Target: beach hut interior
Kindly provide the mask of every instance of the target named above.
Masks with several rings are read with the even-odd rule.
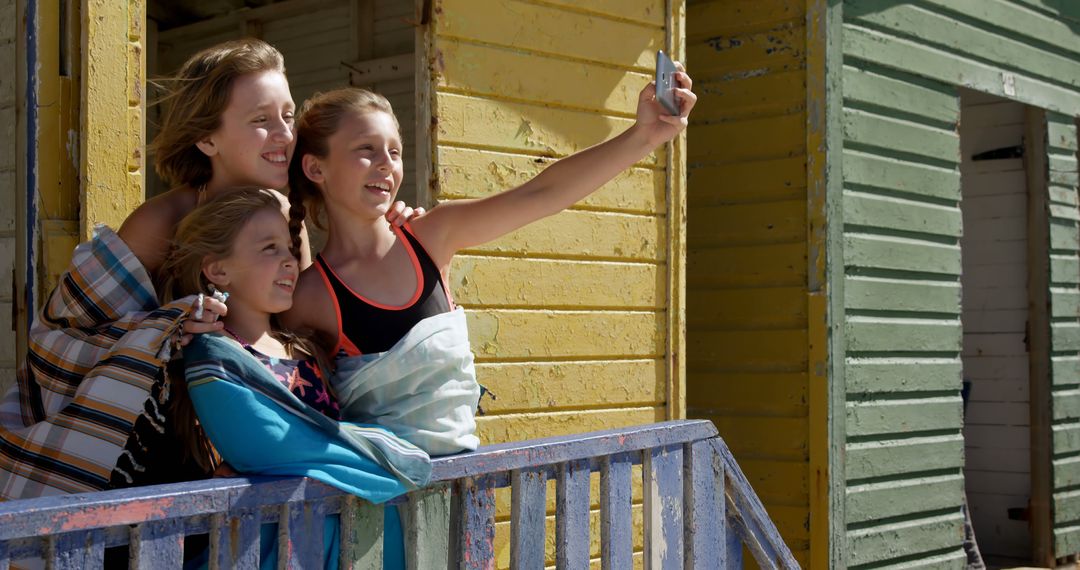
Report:
[[[1032,552],[1032,538],[1029,526],[1029,502],[1032,495],[1032,464],[1030,344],[1027,332],[1033,304],[1029,286],[1031,259],[1042,259],[1029,226],[1029,191],[1024,159],[1025,105],[972,91],[961,92],[961,171],[963,236],[960,241],[962,264],[962,308],[963,346],[961,355],[965,388],[965,487],[976,538],[983,554],[989,561],[1004,563],[1030,561]]]
[[[291,92],[298,107],[314,93],[351,85],[373,89],[389,99],[401,124],[407,156],[416,156],[413,133],[415,101],[414,52],[416,28],[412,23],[415,11],[414,3],[391,0],[364,1],[352,0],[196,0],[174,1],[152,0],[148,5],[147,75],[151,80],[170,77],[186,59],[201,49],[232,39],[255,37],[263,39],[281,51],[285,59]],[[415,161],[406,161],[406,172],[399,197],[410,204],[417,204]],[[147,141],[152,140],[162,107],[152,104],[162,94],[152,89],[148,92]],[[146,185],[148,197],[167,190],[155,174],[150,173]]]

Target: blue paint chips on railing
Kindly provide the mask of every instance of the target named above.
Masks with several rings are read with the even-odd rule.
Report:
[[[601,480],[600,484],[601,502],[601,542],[602,570],[614,570],[632,568],[633,547],[632,530],[632,487],[631,483],[632,459],[625,454],[605,456],[601,462]]]
[[[433,486],[413,493],[403,503],[407,563],[410,569],[451,566],[464,569],[495,568],[495,488],[511,486],[511,565],[516,568],[543,568],[552,559],[559,568],[587,568],[597,553],[590,551],[590,479],[593,472],[600,472],[600,555],[602,568],[632,568],[635,538],[644,540],[646,566],[656,568],[740,568],[744,543],[762,568],[795,568],[799,567],[713,425],[705,421],[679,421],[571,436],[484,447],[472,453],[433,459]],[[217,568],[258,568],[261,524],[278,523],[278,567],[319,568],[325,563],[323,523],[340,514],[341,568],[372,570],[382,567],[383,506],[372,505],[315,481],[303,479],[237,478],[0,503],[0,570],[7,568],[8,557],[50,559],[54,568],[101,568],[107,547],[127,545],[138,568],[180,568],[185,537],[209,532],[210,555]],[[633,465],[641,465],[644,488],[644,537],[634,535],[632,501]],[[547,480],[556,479],[554,553],[545,539]]]
[[[715,454],[707,439],[687,444],[684,456],[684,502],[687,507],[684,525],[685,558],[687,567],[696,570],[715,568],[718,561],[728,559],[724,533],[725,508],[723,463]]]
[[[547,481],[544,471],[537,469],[520,469],[514,471],[511,476],[512,499],[511,512],[511,566],[525,570],[541,570],[545,567],[546,493]]]
[[[676,570],[682,568],[684,555],[683,542],[683,451],[681,445],[671,445],[660,448],[653,448],[645,451],[643,464],[645,533],[644,538],[644,555],[649,567],[659,570]]]
[[[556,483],[556,560],[557,568],[584,568],[589,566],[590,557],[590,484],[591,470],[587,459],[579,459],[562,463],[557,470]]]

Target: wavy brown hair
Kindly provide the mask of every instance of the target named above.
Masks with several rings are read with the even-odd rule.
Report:
[[[173,186],[185,185],[196,188],[205,184],[212,178],[211,160],[196,147],[196,143],[207,138],[220,128],[222,114],[229,103],[234,83],[240,77],[248,74],[269,71],[285,72],[284,61],[280,52],[266,42],[256,39],[242,39],[222,43],[203,50],[190,57],[174,77],[156,80],[156,84],[167,92],[158,102],[166,104],[161,129],[150,146],[155,157],[155,170],[164,181]]]
[[[272,190],[248,187],[221,193],[194,210],[181,221],[176,230],[173,244],[161,270],[163,280],[160,297],[163,303],[190,295],[211,292],[210,283],[202,271],[209,263],[226,258],[231,254],[238,235],[255,214],[265,209],[281,213],[281,202]],[[187,390],[183,371],[170,366],[169,371],[173,395],[170,411],[173,429],[182,446],[183,461],[192,460],[209,473],[219,464],[220,460],[199,424]],[[328,360],[313,341],[306,337],[292,334],[280,329],[272,317],[277,339],[282,342],[293,357],[314,357],[325,379],[330,377]],[[292,254],[299,260],[298,250],[293,247]]]
[[[310,211],[312,222],[323,230],[319,215],[324,205],[324,200],[319,186],[305,175],[302,164],[303,156],[310,154],[322,159],[329,155],[328,139],[337,132],[343,117],[350,112],[365,113],[381,111],[390,115],[399,131],[400,126],[389,101],[382,95],[361,88],[342,88],[312,96],[303,104],[296,122],[295,133],[297,142],[289,170],[289,191],[290,205],[289,225],[295,249],[299,249],[301,225]]]

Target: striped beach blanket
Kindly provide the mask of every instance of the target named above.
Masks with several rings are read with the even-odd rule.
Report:
[[[76,247],[71,265],[49,297],[29,331],[28,354],[18,370],[17,381],[0,402],[0,498],[4,500],[93,491],[134,483],[145,468],[138,457],[147,447],[147,441],[138,441],[141,432],[152,438],[165,433],[165,407],[168,402],[168,388],[163,370],[171,355],[171,341],[191,307],[192,298],[181,299],[160,307],[150,277],[134,254],[112,230],[99,225],[93,239]]]
[[[185,375],[190,396],[204,431],[224,460],[240,472],[251,474],[312,477],[375,503],[379,503],[427,484],[431,473],[430,458],[425,452],[382,427],[335,421],[300,400],[260,362],[235,341],[220,335],[204,334],[196,337],[185,349]]]

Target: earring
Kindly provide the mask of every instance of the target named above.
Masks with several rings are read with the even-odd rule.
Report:
[[[209,284],[209,288],[211,292],[211,296],[216,299],[223,303],[226,303],[229,297],[229,293],[226,291],[221,291],[216,288],[214,284]]]

